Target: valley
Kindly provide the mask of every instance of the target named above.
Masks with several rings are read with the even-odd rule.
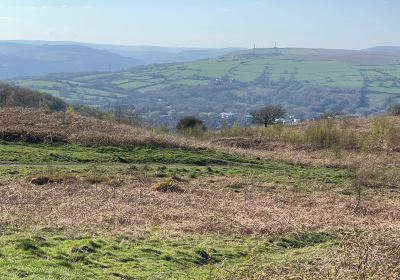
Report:
[[[304,115],[310,118],[326,112],[341,112],[361,115],[383,113],[389,105],[398,103],[400,99],[400,57],[393,54],[357,51],[310,49],[255,49],[230,53],[215,59],[208,59],[182,63],[142,66],[123,71],[67,74],[55,74],[42,78],[27,78],[8,81],[14,84],[49,93],[72,103],[80,103],[105,109],[132,106],[147,119],[157,122],[165,122],[170,124],[183,116],[192,114],[199,115],[211,123],[216,119],[220,119],[219,113],[224,112],[236,114],[238,119],[245,119],[249,112],[267,103],[282,104],[289,113],[297,116]]]

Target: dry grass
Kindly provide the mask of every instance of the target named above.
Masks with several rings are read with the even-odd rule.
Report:
[[[281,160],[298,164],[354,167],[371,158],[377,158],[382,162],[382,166],[394,163],[399,164],[400,152],[400,117],[385,117],[383,118],[353,119],[346,119],[338,121],[326,120],[306,123],[288,127],[264,128],[254,127],[242,128],[235,126],[229,130],[208,135],[210,146],[228,149],[231,152],[250,155],[262,158],[268,158],[276,160]]]
[[[162,147],[203,147],[220,150],[242,155],[282,161],[298,164],[302,164],[318,166],[335,166],[354,167],[359,166],[362,162],[377,158],[381,162],[381,166],[393,164],[400,166],[400,154],[397,150],[369,151],[346,150],[336,151],[329,149],[310,149],[310,147],[296,145],[265,136],[262,128],[245,128],[235,133],[245,135],[237,137],[224,137],[223,131],[212,136],[212,138],[202,142],[180,136],[157,132],[150,129],[117,124],[112,122],[104,121],[72,114],[61,113],[47,113],[33,109],[7,108],[0,110],[0,135],[5,132],[11,134],[12,138],[19,140],[31,137],[33,142],[37,141],[50,142],[68,142],[89,145],[139,146]],[[356,133],[365,133],[369,131],[374,119],[352,119],[343,121],[337,124],[338,128],[342,126],[352,130]],[[306,131],[308,123],[287,128],[288,130]],[[396,117],[387,118],[396,128],[400,128],[400,118]],[[373,145],[385,145],[376,140]],[[225,136],[233,136],[230,134],[225,132]]]
[[[290,187],[259,184],[250,178],[236,178],[218,177],[195,179],[189,182],[161,181],[158,191],[153,190],[147,176],[135,176],[134,172],[124,177],[112,178],[97,176],[79,179],[48,174],[18,181],[0,181],[0,225],[19,228],[47,227],[106,235],[141,236],[156,229],[166,234],[193,234],[250,235],[264,238],[281,237],[291,233],[314,232],[332,233],[338,235],[350,232],[355,235],[344,236],[329,254],[315,258],[310,262],[298,261],[288,267],[281,265],[274,267],[251,267],[237,279],[399,279],[400,233],[400,153],[382,139],[398,141],[391,127],[385,124],[374,126],[373,120],[347,120],[337,125],[361,134],[371,132],[371,127],[384,129],[374,129],[371,138],[365,139],[372,149],[335,151],[331,149],[316,149],[275,139],[239,135],[214,139],[208,143],[202,143],[169,134],[161,134],[145,128],[134,127],[63,113],[47,113],[29,109],[0,109],[0,132],[20,132],[53,142],[54,136],[71,143],[120,146],[139,145],[155,147],[205,147],[242,155],[319,166],[344,166],[354,169],[354,183],[363,187],[360,202],[354,190],[325,189],[314,193],[305,193]],[[288,129],[307,130],[307,124]],[[390,120],[398,128],[400,123],[397,117]]]
[[[182,137],[154,132],[150,129],[119,124],[115,123],[63,112],[49,113],[34,109],[8,108],[0,109],[0,135],[5,134],[13,136],[17,140],[21,140],[16,136],[21,135],[22,140],[30,136],[34,139],[43,139],[43,142],[51,142],[55,138],[59,142],[66,142],[90,145],[136,146],[134,145],[154,147],[184,147],[193,145],[193,142]]]
[[[360,206],[355,212],[356,197],[340,195],[336,192],[308,194],[296,192],[291,189],[279,189],[272,186],[257,185],[247,181],[230,180],[222,177],[208,180],[194,180],[186,186],[184,193],[163,193],[144,189],[137,183],[122,183],[115,187],[108,184],[99,185],[97,189],[88,183],[78,182],[67,184],[54,184],[37,187],[24,182],[14,183],[3,183],[0,188],[1,224],[20,227],[29,226],[61,227],[72,230],[83,230],[98,233],[125,234],[129,235],[150,230],[157,227],[168,232],[206,234],[246,234],[260,236],[272,236],[305,231],[317,231],[330,232],[339,230],[390,229],[400,230],[400,198],[396,195],[364,195]],[[231,186],[241,186],[240,192]]]
[[[256,280],[267,279],[281,280],[286,279],[308,279],[315,280],[324,279],[335,280],[348,279],[363,280],[400,279],[400,236],[398,231],[379,231],[370,231],[357,236],[350,237],[348,236],[339,242],[339,248],[335,248],[327,255],[309,262],[300,262],[292,264],[290,267],[285,266],[277,267],[265,267],[262,272],[258,271],[247,272],[248,277],[242,277],[239,279],[252,279]]]

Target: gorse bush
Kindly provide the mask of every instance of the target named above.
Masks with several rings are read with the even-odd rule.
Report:
[[[184,118],[179,121],[176,127],[177,131],[182,134],[189,136],[198,137],[202,136],[207,129],[202,120],[198,118],[193,116],[189,116]]]

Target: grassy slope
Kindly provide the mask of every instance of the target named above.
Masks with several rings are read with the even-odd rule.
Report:
[[[33,232],[9,231],[0,238],[0,277],[4,279],[16,278],[37,279],[85,279],[89,278],[103,279],[199,279],[222,276],[229,271],[234,271],[235,267],[251,262],[254,256],[258,255],[260,261],[272,264],[279,264],[289,260],[306,259],[322,253],[334,245],[332,236],[322,234],[292,235],[281,239],[269,240],[263,240],[247,237],[200,236],[192,235],[181,237],[164,237],[155,235],[136,239],[126,239],[119,237],[72,236],[60,230],[47,230]]]
[[[229,78],[245,83],[251,83],[261,77],[266,77],[274,81],[278,81],[282,79],[293,79],[321,86],[360,89],[364,84],[364,77],[368,77],[367,87],[369,91],[371,104],[383,100],[388,96],[395,98],[400,98],[400,86],[399,82],[400,64],[398,57],[393,57],[359,52],[304,49],[258,49],[232,53],[218,59],[211,59],[177,64],[143,67],[127,71],[111,73],[66,75],[59,77],[52,77],[41,79],[28,79],[13,81],[17,84],[41,90],[57,95],[64,91],[64,98],[69,101],[83,100],[92,103],[100,103],[105,104],[110,101],[116,101],[117,97],[130,96],[132,89],[141,92],[154,91],[170,86],[187,85],[191,86],[206,85],[214,82],[215,78]],[[380,83],[384,77],[387,85],[383,87],[377,87],[375,83]]]
[[[311,189],[326,185],[344,187],[349,184],[351,175],[346,169],[297,165],[282,162],[263,160],[258,160],[254,158],[243,157],[204,149],[185,149],[155,148],[151,149],[142,147],[130,148],[102,147],[88,147],[76,145],[68,145],[56,146],[40,144],[27,144],[3,142],[0,146],[0,162],[5,163],[0,168],[0,174],[10,177],[38,174],[46,170],[46,164],[60,165],[58,170],[65,174],[87,174],[93,165],[114,164],[113,172],[118,172],[122,174],[129,168],[129,164],[146,164],[153,168],[155,174],[160,165],[169,165],[165,177],[175,172],[179,175],[198,177],[207,177],[221,175],[243,177],[250,177],[261,182],[295,186],[304,189]],[[23,165],[13,166],[7,165],[8,163]],[[28,166],[39,163],[43,166]],[[79,162],[83,165],[75,165]],[[71,163],[72,165],[62,166]]]
[[[61,230],[45,229],[37,231],[32,229],[3,229],[0,239],[0,277],[4,279],[24,278],[31,279],[43,278],[50,279],[182,279],[204,279],[208,277],[232,277],[236,272],[247,266],[281,265],[291,262],[308,260],[323,254],[335,245],[331,236],[312,232],[304,235],[295,235],[274,239],[256,238],[248,236],[200,235],[187,235],[179,237],[164,237],[155,228],[148,236],[136,239],[96,236],[78,233],[66,233]],[[334,186],[342,186],[350,179],[347,170],[319,167],[297,166],[280,162],[260,160],[202,149],[141,148],[89,147],[74,145],[55,145],[1,142],[0,147],[0,159],[4,165],[0,166],[0,178],[11,180],[44,173],[63,174],[76,177],[92,175],[94,163],[99,173],[108,176],[124,175],[132,165],[147,164],[151,178],[156,178],[162,169],[165,177],[170,177],[173,173],[183,177],[238,176],[285,186],[292,185],[307,188],[330,184]]]
[[[363,230],[367,227],[387,229],[387,219],[397,227],[397,200],[392,198],[363,199],[360,214],[352,209],[355,203],[350,189],[353,175],[349,169],[295,164],[201,148],[186,144],[179,148],[172,148],[167,145],[151,148],[139,145],[127,147],[89,146],[74,144],[52,145],[2,141],[0,147],[0,199],[8,208],[0,207],[0,279],[26,278],[31,279],[207,279],[211,274],[211,279],[244,279],[242,271],[251,268],[248,277],[265,267],[286,268],[321,260],[332,251],[339,249],[336,242],[341,232]],[[146,167],[152,181],[177,175],[191,183],[186,193],[159,193],[146,189],[141,203],[138,185],[130,181],[119,189],[115,199],[107,182],[95,189],[92,183],[82,180],[96,172],[106,177],[126,176],[132,168],[142,170]],[[69,131],[76,133],[86,122],[86,132],[93,131],[104,124],[77,116],[76,122],[58,120],[57,115],[42,115],[34,112],[43,127],[35,126],[38,131],[49,129],[55,133],[68,129],[60,124],[69,122]],[[78,180],[71,183],[36,186],[29,184],[30,177],[45,173],[69,176]],[[23,129],[29,128],[34,120],[30,111],[20,111],[19,126]],[[145,230],[129,236],[111,229],[117,225],[133,231],[146,225]],[[16,119],[4,111],[3,127],[15,126]],[[90,229],[78,225],[78,219],[95,230],[90,234],[86,232]],[[39,206],[28,202],[45,202]],[[94,229],[99,226],[104,227],[102,232]],[[239,183],[230,184],[236,178],[240,179]],[[165,224],[172,224],[176,227],[168,228]],[[119,216],[122,224],[114,219]],[[155,217],[151,222],[149,216]]]

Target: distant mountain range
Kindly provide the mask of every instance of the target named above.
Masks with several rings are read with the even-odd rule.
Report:
[[[376,46],[378,47],[373,47],[365,50],[367,51],[379,53],[384,53],[392,55],[400,55],[400,47],[398,46]]]
[[[140,65],[189,61],[206,58],[214,58],[224,54],[238,49],[233,48],[219,49],[177,48],[168,48],[148,46],[128,46],[96,44],[74,42],[24,41],[0,41],[0,79],[15,77],[30,76],[40,76],[52,73],[80,72],[97,71],[113,71],[125,69]]]

